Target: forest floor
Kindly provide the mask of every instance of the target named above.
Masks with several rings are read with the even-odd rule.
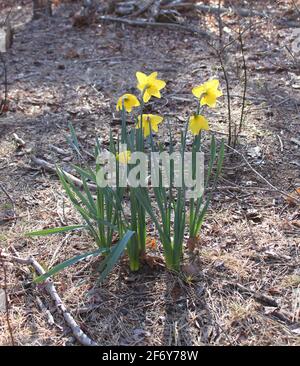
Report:
[[[237,148],[261,177],[235,152],[227,152],[223,171],[194,254],[193,280],[187,282],[185,276],[171,273],[161,265],[145,266],[135,274],[129,272],[125,257],[100,286],[97,282],[97,259],[85,261],[54,276],[55,286],[63,301],[83,330],[100,345],[300,345],[300,235],[299,201],[288,199],[279,191],[291,193],[300,186],[300,136],[299,119],[300,97],[300,58],[290,52],[296,29],[277,25],[274,19],[288,18],[295,20],[299,14],[291,1],[255,1],[254,10],[275,12],[271,19],[227,15],[222,18],[227,26],[224,37],[230,38],[241,23],[244,28],[252,21],[252,28],[243,35],[248,76],[248,85],[245,124]],[[32,230],[79,223],[79,219],[68,201],[56,176],[34,165],[32,155],[68,168],[77,161],[66,140],[71,122],[85,151],[93,153],[96,135],[106,142],[110,129],[117,130],[115,106],[117,98],[125,92],[134,92],[136,71],[150,72],[158,71],[159,77],[168,83],[162,99],[153,101],[149,108],[157,113],[172,116],[172,129],[178,132],[195,107],[190,89],[212,77],[218,77],[225,95],[226,86],[218,59],[203,37],[178,29],[130,26],[107,22],[83,28],[73,28],[71,16],[80,4],[62,4],[55,7],[52,19],[31,21],[31,3],[23,2],[21,7],[14,6],[11,15],[12,23],[16,28],[13,46],[5,56],[8,66],[9,111],[0,116],[0,182],[10,198],[0,189],[0,248],[25,258],[32,255],[46,268],[93,248],[95,244],[85,232],[31,239],[24,234]],[[32,285],[33,272],[29,268],[16,264],[6,264],[9,301],[9,316],[15,343],[19,345],[78,345],[42,285]],[[227,48],[226,65],[230,80],[233,120],[239,122],[242,101],[243,71],[239,44]],[[191,11],[182,14],[186,22],[210,33],[213,40],[218,41],[218,20],[214,15]],[[218,139],[228,136],[228,119],[226,101],[224,96],[209,117],[211,129]],[[2,306],[0,310],[0,345],[11,345],[1,290]],[[40,300],[53,315],[55,323],[49,324],[47,315],[39,307]],[[12,135],[17,134],[27,145],[18,148]],[[4,6],[0,16],[4,19],[10,8]],[[66,155],[60,155],[52,145],[65,150]],[[1,268],[0,282],[3,289],[4,279]],[[158,247],[154,255],[161,255]]]

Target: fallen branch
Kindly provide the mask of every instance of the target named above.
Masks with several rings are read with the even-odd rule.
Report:
[[[194,34],[200,35],[207,38],[211,38],[211,35],[205,31],[190,27],[182,24],[174,23],[154,22],[150,22],[142,20],[133,20],[122,18],[107,16],[99,16],[97,19],[100,21],[102,21],[117,22],[133,26],[151,27],[162,28],[177,29],[188,32]]]
[[[11,341],[11,345],[14,346],[15,346],[15,342],[14,340],[12,326],[11,327],[9,312],[10,314],[10,306],[9,299],[7,291],[7,277],[6,266],[0,252],[1,263],[2,265],[4,277],[4,283],[3,288],[5,300],[6,322],[7,320],[8,329]]]
[[[66,322],[71,329],[74,336],[80,344],[87,346],[97,346],[97,343],[88,337],[81,329],[72,316],[68,311],[57,292],[57,291],[52,281],[48,277],[44,282],[46,290],[54,302],[58,311],[61,312]],[[39,275],[42,275],[46,273],[40,264],[32,257],[28,257],[27,259],[21,258],[14,256],[10,256],[6,254],[0,254],[1,259],[7,261],[14,262],[28,266],[32,266]]]
[[[39,296],[36,296],[36,300],[39,307],[42,312],[47,316],[47,320],[49,325],[54,325],[55,323],[54,319],[51,313],[46,307],[43,303]]]
[[[238,283],[228,282],[227,281],[226,285],[233,287],[239,291],[245,293],[252,295],[255,300],[265,305],[271,306],[276,308],[279,306],[275,299],[274,299],[271,297],[252,290]]]
[[[34,156],[31,159],[33,163],[44,169],[49,172],[57,174],[57,171],[55,165],[46,161],[46,160],[38,158]],[[83,187],[83,182],[79,179],[73,175],[63,170],[62,169],[63,174],[77,186],[81,188]],[[91,183],[87,183],[88,188],[92,191],[96,191],[97,190],[97,186],[96,185]]]
[[[129,15],[131,17],[135,17],[139,16],[148,10],[153,4],[155,0],[149,0],[149,2],[147,3],[138,10],[135,12]]]
[[[18,148],[21,148],[26,146],[26,142],[22,139],[15,133],[14,132],[12,137],[16,144]]]

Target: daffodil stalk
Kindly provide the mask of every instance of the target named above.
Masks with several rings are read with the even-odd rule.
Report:
[[[127,247],[127,251],[129,259],[130,269],[134,271],[138,270],[140,266],[139,259],[142,254],[145,253],[146,247],[146,226],[145,209],[136,198],[134,192],[135,188],[129,186],[129,194],[131,215],[130,220],[130,229],[135,232],[135,234],[130,241]],[[144,98],[146,91],[146,87],[143,87],[140,101],[134,96],[130,94],[126,94],[119,99],[117,106],[118,110],[122,105],[122,142],[127,144],[132,151],[139,151],[144,152],[144,147],[143,128],[138,128],[131,131],[134,132],[127,136],[126,115],[126,111],[130,113],[133,107],[140,107],[140,117],[142,119],[144,103]],[[127,162],[129,173],[133,166],[130,162],[130,158]]]
[[[141,97],[139,103],[135,102],[135,106],[140,106],[140,112],[137,120],[135,138],[131,139],[131,149],[135,151],[145,152],[144,136],[145,137],[149,136],[149,118],[155,120],[156,127],[161,122],[162,118],[158,116],[148,115],[143,115],[144,104],[148,102],[152,96],[159,98],[161,97],[160,90],[165,86],[165,82],[157,79],[157,73],[155,72],[148,76],[138,71],[136,75],[138,82],[137,87],[141,93]],[[128,252],[130,263],[131,270],[139,270],[139,257],[146,252],[146,215],[144,207],[137,198],[135,193],[138,188],[130,187],[129,191],[131,210],[131,230],[135,231],[136,235],[133,237],[128,246]]]
[[[189,229],[189,235],[191,239],[195,239],[198,235],[205,217],[211,199],[213,188],[215,188],[216,182],[220,174],[224,156],[224,140],[221,144],[218,156],[216,150],[216,143],[214,135],[212,135],[210,149],[210,159],[204,186],[204,191],[202,195],[196,199],[192,198],[190,200]],[[212,108],[216,107],[217,98],[221,96],[222,92],[218,89],[219,85],[219,80],[211,80],[201,85],[196,87],[192,91],[194,95],[198,100],[197,109],[197,113],[191,117],[189,126],[191,133],[194,135],[194,139],[192,147],[192,166],[193,178],[195,178],[196,153],[201,151],[201,136],[202,130],[209,131],[209,125],[207,120],[204,116],[200,114],[202,107],[206,105]],[[216,169],[213,181],[213,187],[205,201],[204,199],[205,191],[207,189],[208,185],[211,180],[213,167],[216,164]]]
[[[162,178],[162,174],[160,170],[158,171],[159,177],[154,177],[152,178],[159,182],[158,187],[153,186],[153,189],[160,215],[158,219],[147,189],[140,187],[136,192],[137,197],[142,203],[151,219],[155,225],[163,246],[163,251],[167,268],[171,270],[179,271],[182,254],[186,212],[185,211],[185,186],[176,189],[177,194],[173,197],[172,192],[174,188],[174,166],[172,161],[170,167],[170,186],[168,189],[163,186]],[[152,126],[150,122],[150,139],[152,152],[157,152],[158,148],[153,139]],[[170,129],[170,138],[169,153],[173,154],[173,145],[171,131]],[[185,146],[186,130],[182,135],[182,146]],[[181,152],[182,158],[182,166],[184,163],[184,147]],[[156,172],[155,168],[152,172]],[[174,221],[172,225],[172,217]]]

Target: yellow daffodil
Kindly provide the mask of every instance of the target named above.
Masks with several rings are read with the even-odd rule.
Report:
[[[207,105],[213,109],[216,105],[217,98],[223,95],[221,90],[218,89],[219,85],[219,81],[217,79],[213,79],[206,82],[199,86],[197,86],[192,89],[192,94],[193,92],[194,96],[200,99],[200,104],[203,105]]]
[[[137,72],[136,75],[138,82],[137,87],[143,94],[143,99],[146,104],[149,101],[152,96],[159,98],[161,98],[160,90],[164,88],[166,84],[166,82],[162,80],[157,79],[157,72],[153,72],[148,76],[145,74],[141,72]]]
[[[118,154],[117,155],[117,159],[121,164],[125,164],[124,165],[129,163],[131,158],[131,153],[128,149],[127,151],[124,151]]]
[[[198,135],[201,130],[209,130],[209,127],[207,119],[203,116],[194,114],[196,115],[191,116],[189,120],[189,129],[192,133],[194,135]]]
[[[157,115],[149,114],[143,114],[141,119],[141,116],[138,116],[138,122],[136,126],[136,128],[140,128],[142,127],[145,138],[146,137],[150,135],[150,131],[158,132],[158,124],[159,124],[163,121],[163,117]]]
[[[137,107],[141,104],[140,103],[136,96],[132,94],[125,94],[119,98],[117,104],[116,108],[118,112],[119,111],[122,110],[122,103],[124,103],[124,107],[127,112],[131,112],[133,108],[133,107]]]

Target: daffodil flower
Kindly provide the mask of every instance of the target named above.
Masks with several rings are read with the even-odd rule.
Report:
[[[118,112],[119,111],[122,110],[123,106],[123,102],[124,103],[124,107],[127,112],[131,112],[133,108],[133,107],[137,107],[141,104],[140,103],[136,96],[132,94],[125,94],[119,98],[117,104],[116,108]]]
[[[206,105],[207,105],[213,109],[216,105],[217,98],[223,95],[221,90],[218,89],[219,85],[219,81],[217,79],[213,79],[206,82],[199,86],[194,87],[192,90],[193,95],[197,98],[201,100],[200,101],[201,106]]]
[[[117,159],[120,163],[125,165],[129,163],[131,158],[131,153],[128,149],[127,151],[120,152],[116,157]]]
[[[162,89],[166,86],[166,82],[162,80],[157,79],[157,72],[153,72],[148,76],[145,74],[141,72],[137,72],[136,75],[138,82],[137,87],[143,94],[143,100],[146,104],[149,100],[153,96],[157,98],[161,98],[160,90]]]
[[[150,135],[150,131],[158,132],[158,125],[163,121],[163,117],[157,115],[149,114],[143,114],[141,119],[141,116],[138,116],[138,123],[136,124],[136,128],[140,128],[142,127],[145,138],[146,137]]]
[[[194,114],[196,115],[191,116],[189,120],[189,129],[192,133],[194,135],[198,135],[201,130],[209,130],[208,120],[204,117],[205,116]]]

